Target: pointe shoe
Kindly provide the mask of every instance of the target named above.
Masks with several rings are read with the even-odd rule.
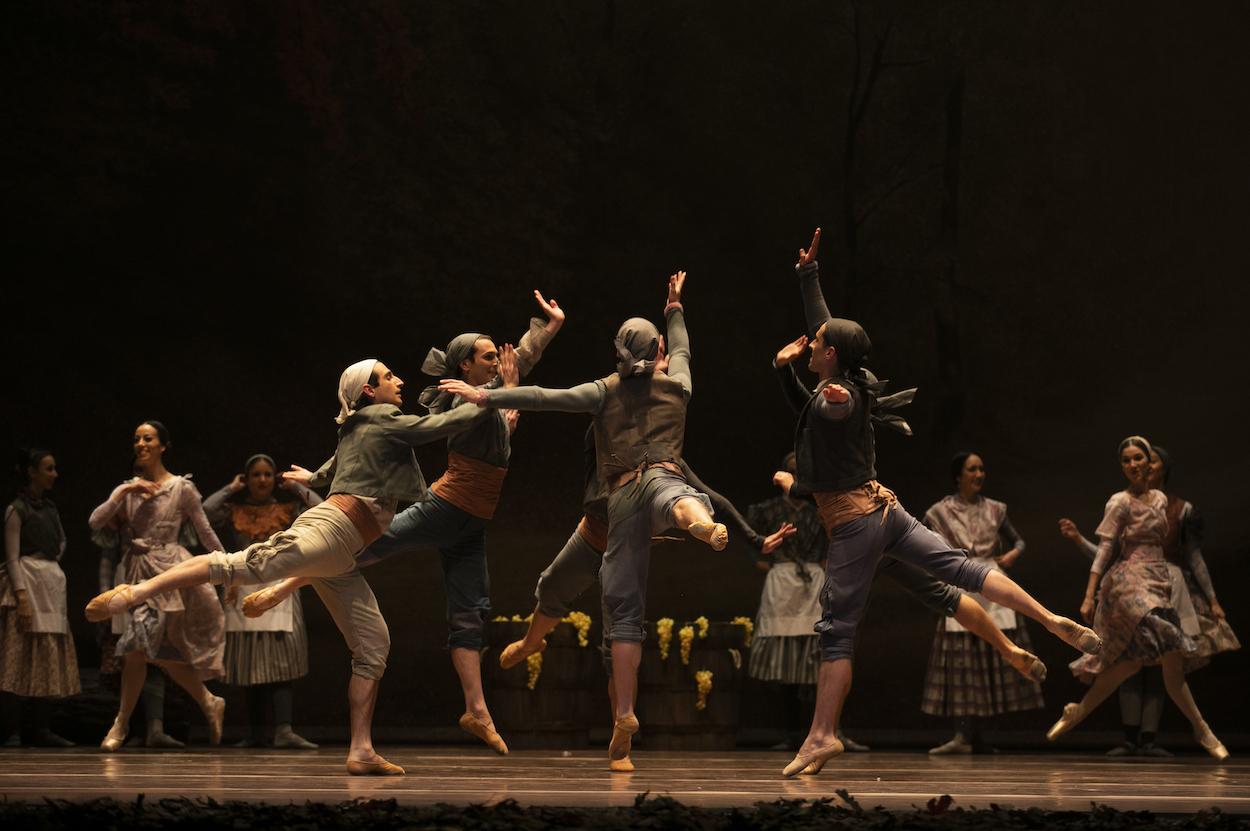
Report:
[[[525,660],[532,654],[544,652],[547,647],[547,642],[544,638],[535,650],[528,652],[524,652],[524,640],[519,640],[508,644],[500,654],[499,662],[502,669],[511,669]]]
[[[1055,741],[1058,737],[1071,730],[1085,718],[1085,714],[1079,703],[1069,703],[1064,706],[1060,719],[1055,722],[1047,732],[1046,737],[1048,741]]]
[[[463,730],[479,738],[493,750],[500,755],[507,755],[509,751],[507,745],[494,728],[493,723],[487,722],[478,718],[467,712],[460,717],[458,724]]]
[[[1093,630],[1067,618],[1061,618],[1059,637],[1067,643],[1085,654],[1098,654],[1102,648],[1102,641],[1098,634]]]
[[[706,543],[716,551],[723,551],[728,544],[728,530],[724,524],[707,522],[694,522],[687,529],[692,536]]]
[[[1213,733],[1204,721],[1201,726],[1201,730],[1196,729],[1194,735],[1199,744],[1213,757],[1219,761],[1223,761],[1227,759],[1230,754],[1224,746]]]
[[[210,745],[219,745],[221,741],[224,723],[224,714],[226,703],[225,698],[210,695],[210,701],[204,709],[204,713],[208,723]]]
[[[631,772],[635,769],[630,757],[633,735],[639,730],[639,723],[635,715],[631,714],[615,721],[612,738],[609,747],[609,769],[614,772]]]
[[[367,762],[348,759],[346,763],[346,770],[350,775],[359,776],[398,776],[405,775],[405,769],[398,765],[390,762],[377,755],[377,761]]]
[[[1044,663],[1035,655],[1020,648],[1008,661],[1011,666],[1023,676],[1037,683],[1043,683],[1047,676],[1047,669]]]
[[[844,749],[842,743],[835,738],[831,743],[805,752],[801,751],[794,758],[783,770],[783,776],[792,777],[815,765],[816,772],[823,768],[825,762],[829,759],[842,753]]]
[[[109,620],[116,613],[123,611],[133,603],[133,586],[129,584],[119,584],[119,585],[94,597],[85,607],[86,619],[90,622],[101,622]],[[123,608],[111,608],[114,597],[119,597],[126,603]]]
[[[249,618],[258,618],[266,612],[280,604],[287,597],[278,591],[277,587],[271,586],[245,596],[242,602],[242,609],[245,616]]]
[[[124,725],[120,725],[118,719],[116,719],[100,745],[100,750],[104,752],[116,752],[124,745],[127,735],[127,731]]]

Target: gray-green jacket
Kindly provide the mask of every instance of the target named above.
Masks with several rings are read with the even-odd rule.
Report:
[[[335,454],[316,471],[308,484],[315,489],[330,484],[330,494],[343,493],[389,500],[416,501],[426,496],[427,486],[412,448],[453,435],[494,414],[476,407],[460,407],[448,412],[422,416],[406,415],[392,404],[372,404],[357,410],[339,429],[339,440]]]

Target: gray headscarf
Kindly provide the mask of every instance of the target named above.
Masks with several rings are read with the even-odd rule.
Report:
[[[838,318],[829,318],[824,325],[824,341],[828,346],[832,346],[837,352],[839,366],[849,375],[854,370],[861,368],[871,350],[871,341],[862,326],[853,320]]]
[[[617,371],[622,378],[653,373],[659,350],[659,332],[655,325],[646,319],[634,317],[625,321],[620,327],[614,341],[617,358]]]
[[[460,364],[474,355],[476,341],[491,336],[480,333],[463,333],[452,339],[447,346],[446,351],[431,347],[420,368],[424,374],[438,378],[460,378]],[[419,403],[433,413],[443,412],[450,406],[453,396],[449,393],[440,391],[437,384],[425,387],[418,399]]]

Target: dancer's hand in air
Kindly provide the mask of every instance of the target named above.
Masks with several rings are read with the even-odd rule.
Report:
[[[227,486],[230,493],[237,493],[246,487],[246,483],[244,474],[238,473]]]
[[[447,392],[461,397],[470,403],[483,407],[489,395],[485,390],[474,387],[459,379],[442,379],[439,383],[440,391]],[[501,362],[501,377],[503,371]]]
[[[795,482],[795,476],[787,471],[780,470],[775,472],[772,480],[773,484],[777,486],[782,490],[784,494],[788,495]]]
[[[668,293],[667,304],[681,303],[681,297],[683,286],[687,276],[685,271],[678,271],[677,273],[670,275],[668,282]]]
[[[788,539],[797,533],[797,528],[793,524],[786,522],[781,525],[776,531],[764,538],[764,542],[761,550],[761,554],[768,557]]]
[[[510,344],[505,344],[499,352],[499,374],[504,388],[513,388],[518,386],[520,377],[515,348]]]
[[[836,384],[829,384],[822,388],[821,392],[825,400],[832,404],[838,404],[845,403],[850,397],[849,393],[843,386]]]
[[[307,485],[311,480],[314,473],[298,465],[292,464],[289,470],[282,472],[281,477],[284,483],[289,480],[300,484]]]
[[[1067,539],[1075,543],[1079,543],[1081,539],[1081,535],[1079,530],[1073,521],[1068,518],[1061,518],[1058,522],[1059,532]]]
[[[539,290],[534,290],[534,297],[548,319],[546,329],[549,334],[555,334],[562,326],[565,320],[566,314],[559,306],[554,296],[549,300],[545,299]]]
[[[794,341],[788,344],[778,351],[775,357],[775,366],[780,367],[787,365],[802,356],[809,342],[807,336],[803,335]]]
[[[815,230],[810,246],[806,249],[799,248],[798,259],[796,264],[796,268],[809,264],[817,259],[817,253],[820,240],[821,230],[818,226]]]

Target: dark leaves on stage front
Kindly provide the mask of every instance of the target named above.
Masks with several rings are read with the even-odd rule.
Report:
[[[393,800],[360,800],[342,803],[268,804],[181,799],[144,800],[142,795],[132,802],[103,799],[78,803],[61,800],[37,802],[0,802],[0,828],[10,831],[29,828],[104,831],[164,828],[275,831],[279,829],[363,831],[443,831],[454,828],[478,831],[534,831],[557,828],[576,828],[633,831],[640,829],[678,829],[688,831],[798,831],[828,829],[891,831],[898,829],[1045,829],[1049,831],[1141,831],[1145,829],[1196,829],[1200,831],[1228,831],[1250,829],[1250,819],[1213,809],[1183,816],[1159,815],[1143,811],[1119,811],[1104,805],[1092,805],[1089,812],[1012,809],[1005,806],[957,807],[946,794],[910,811],[888,811],[880,807],[866,809],[846,791],[839,789],[836,799],[763,801],[750,808],[705,808],[688,806],[667,797],[639,796],[631,807],[608,808],[524,806],[510,799],[470,806],[404,806]]]

